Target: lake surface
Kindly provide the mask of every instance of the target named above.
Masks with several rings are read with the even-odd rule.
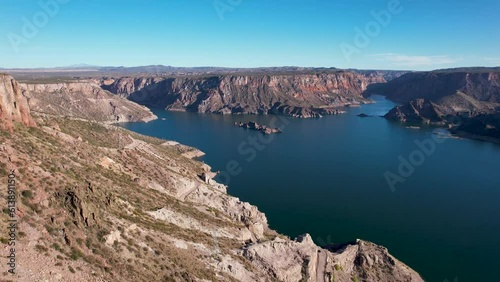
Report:
[[[146,124],[140,123],[125,124],[124,127],[140,133],[176,141],[198,148],[207,153],[203,160],[217,170],[223,171],[219,180],[229,184],[229,193],[255,205],[267,215],[271,228],[292,237],[308,232],[318,244],[345,242],[358,238],[374,242],[387,247],[392,254],[416,270],[428,281],[497,281],[500,267],[500,146],[484,142],[451,138],[440,138],[430,129],[411,129],[378,117],[359,118],[357,114],[383,115],[393,107],[393,103],[379,96],[374,98],[378,103],[349,109],[347,114],[307,120],[270,116],[224,116],[220,115],[170,112],[155,110],[160,119]],[[281,135],[264,136],[257,132],[235,127],[234,122],[252,120],[266,125],[275,124],[285,131]],[[407,161],[416,165],[412,171],[406,166],[400,175],[397,168]],[[427,150],[420,149],[416,141],[425,142]],[[391,172],[392,190],[386,178],[387,172]]]

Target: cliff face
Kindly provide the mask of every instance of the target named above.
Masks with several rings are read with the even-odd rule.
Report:
[[[0,128],[6,130],[13,131],[13,122],[18,122],[28,126],[36,126],[31,116],[26,96],[24,96],[17,82],[10,75],[0,74]]]
[[[383,83],[400,77],[405,74],[410,73],[410,71],[404,71],[382,70],[355,70],[354,68],[353,72],[361,74],[368,78],[372,80],[371,83]]]
[[[334,108],[368,102],[361,94],[370,83],[386,81],[381,76],[367,76],[351,72],[339,71],[334,73],[315,74],[279,75],[226,75],[207,77],[149,78],[131,78],[105,79],[100,81],[102,88],[131,100],[142,104],[174,110],[208,113],[216,113],[227,114],[231,113],[252,114],[267,114],[271,113],[303,117],[319,117],[325,114],[335,114]]]
[[[389,99],[396,102],[405,103],[417,99],[427,99],[441,106],[457,112],[470,111],[493,111],[500,106],[500,72],[426,72],[422,73],[409,73],[390,81],[384,85],[380,91]]]
[[[43,83],[33,84],[21,83],[20,86],[26,96],[30,96],[30,108],[34,111],[50,114],[68,116],[103,122],[128,122],[149,121],[156,118],[149,109],[112,94],[102,89],[97,85],[89,81],[80,81],[78,82],[56,83]]]
[[[469,118],[465,119],[457,126],[451,129],[452,133],[462,137],[481,140],[493,142],[500,143],[500,113],[496,113],[494,114],[480,114],[476,116]]]
[[[446,124],[451,131],[462,136],[488,140],[500,140],[497,130],[498,120],[497,116],[500,111],[500,70],[473,70],[461,69],[459,70],[450,70],[407,74],[377,87],[376,92],[387,95],[388,99],[404,104],[393,109],[384,117],[406,123],[423,123],[441,125]]]
[[[417,99],[409,102],[403,105],[395,107],[384,116],[388,119],[398,121],[405,123],[417,124],[420,123],[429,124],[433,123],[434,124],[443,122],[445,117],[444,110],[439,106],[429,100],[425,99]]]

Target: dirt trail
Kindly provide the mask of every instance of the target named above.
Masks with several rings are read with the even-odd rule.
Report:
[[[319,282],[327,282],[325,275],[326,266],[327,260],[327,253],[324,251],[326,250],[321,250],[317,253],[317,257],[316,276],[316,281]]]

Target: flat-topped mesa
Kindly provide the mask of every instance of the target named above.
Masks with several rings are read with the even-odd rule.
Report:
[[[235,122],[235,125],[239,127],[258,131],[265,135],[275,134],[282,133],[282,132],[283,131],[278,128],[270,128],[264,125],[260,125],[255,122],[251,121],[252,122],[244,123],[240,122],[240,123]]]
[[[338,108],[346,106],[363,104],[370,101],[362,95],[370,83],[385,82],[383,77],[368,77],[362,74],[346,71],[337,71],[330,73],[291,74],[237,74],[231,75],[171,77],[167,78],[155,77],[144,77],[140,78],[128,77],[113,79],[109,78],[103,79],[99,82],[102,88],[141,104],[173,111],[184,111],[206,113],[231,114],[276,114],[304,118],[315,118],[327,115],[343,113]]]
[[[16,80],[8,74],[0,74],[0,128],[5,130],[12,131],[14,128],[14,121],[32,127],[36,126],[36,125],[31,116],[27,97],[22,92]]]

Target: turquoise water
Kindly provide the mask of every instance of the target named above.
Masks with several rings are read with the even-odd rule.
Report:
[[[292,237],[307,232],[320,244],[351,241],[357,238],[368,240],[386,246],[392,254],[415,269],[428,281],[486,281],[500,281],[498,277],[500,246],[500,146],[484,142],[451,138],[441,139],[429,129],[410,129],[379,117],[359,118],[357,114],[383,115],[395,105],[391,102],[375,96],[377,103],[349,109],[347,114],[307,120],[269,116],[232,116],[154,111],[161,118],[148,124],[132,123],[123,126],[136,132],[176,141],[199,148],[208,154],[202,159],[216,170],[224,171],[219,180],[229,184],[229,193],[255,205],[266,214],[272,228]],[[235,127],[234,122],[252,120],[268,125],[273,123],[282,128],[285,133],[264,138],[257,132]],[[413,173],[400,175],[397,170],[401,163],[399,156],[408,161],[412,156],[415,165]],[[385,176],[388,170],[405,182],[396,182],[392,191]],[[428,149],[436,148],[423,153],[414,141],[427,142]]]

